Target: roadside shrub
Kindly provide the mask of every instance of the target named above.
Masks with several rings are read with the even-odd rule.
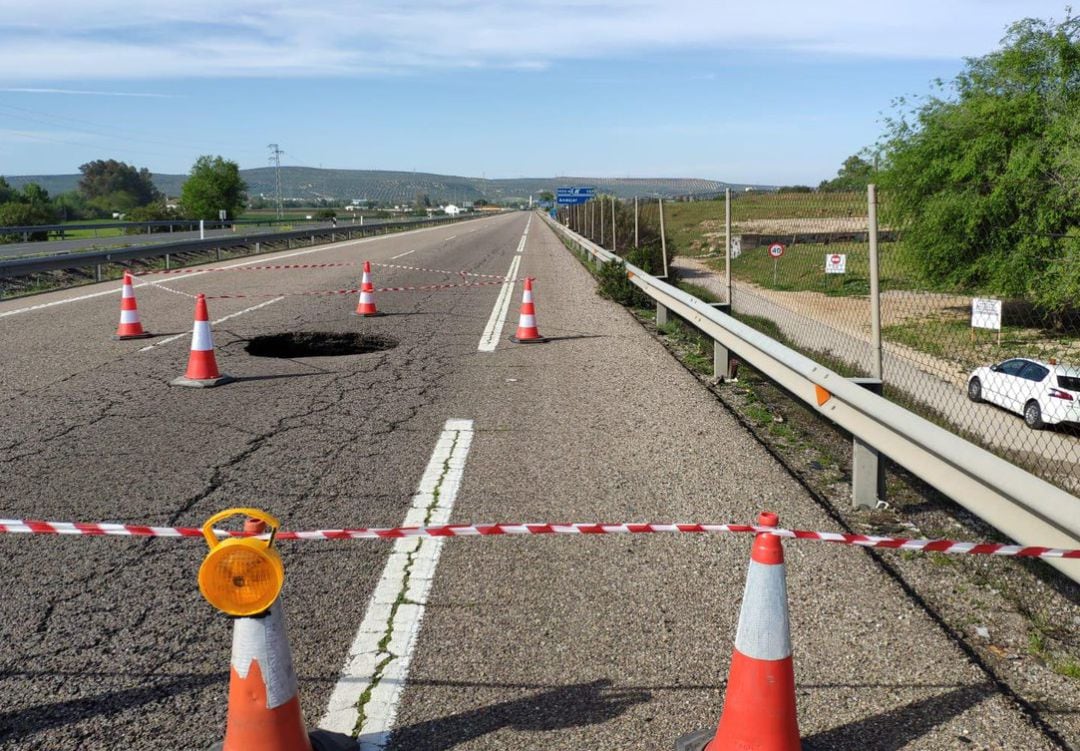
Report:
[[[649,307],[650,299],[633,284],[627,276],[625,263],[621,261],[614,261],[609,263],[601,265],[598,270],[598,294],[605,298],[625,306],[634,307]]]

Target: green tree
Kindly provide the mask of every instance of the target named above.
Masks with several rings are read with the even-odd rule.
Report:
[[[164,197],[154,184],[151,173],[145,168],[140,169],[122,162],[110,159],[92,161],[80,166],[82,177],[79,182],[79,190],[88,201],[105,210],[124,210],[161,201]]]
[[[865,191],[867,186],[872,180],[874,172],[874,167],[872,163],[857,155],[852,155],[844,161],[835,178],[820,182],[819,190],[829,192],[848,192]]]
[[[0,175],[0,205],[4,204],[16,199],[18,191],[14,188]]]
[[[553,203],[555,199],[555,195],[550,191],[541,191],[538,196],[538,200],[543,203],[545,202],[549,203]]]
[[[246,205],[247,199],[246,193],[247,185],[240,177],[237,163],[222,158],[207,155],[198,157],[182,187],[181,200],[184,215],[189,218],[198,219],[218,219],[220,210],[225,210],[229,219],[236,218]]]
[[[952,96],[939,81],[939,92],[890,120],[884,145],[887,167],[880,181],[890,195],[886,221],[905,228],[902,251],[911,266],[933,285],[1011,296],[1025,295],[1059,314],[1073,305],[1080,285],[1080,266],[1064,261],[1080,227],[1080,152],[1076,122],[1080,114],[1080,19],[1070,15],[1059,23],[1027,18],[1010,26],[999,49],[985,56],[968,60],[964,71],[951,83]]]

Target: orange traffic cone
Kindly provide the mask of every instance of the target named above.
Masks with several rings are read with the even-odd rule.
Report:
[[[239,617],[234,620],[227,721],[224,742],[211,747],[216,751],[355,751],[356,741],[350,736],[318,730],[309,735],[304,724],[299,700],[297,679],[288,642],[282,605],[278,599],[266,613],[253,617]]]
[[[780,537],[767,533],[759,533],[754,542],[744,593],[723,710],[716,732],[699,731],[682,736],[676,743],[676,751],[733,751],[752,748],[758,751],[798,751],[801,747],[796,711],[794,675],[790,639],[784,558]],[[777,514],[765,512],[759,516],[758,525],[775,527],[778,522]]]
[[[133,289],[133,281],[130,272],[125,270],[122,285],[121,312],[119,325],[114,338],[120,340],[152,337],[152,335],[144,330],[140,321],[135,297]]]
[[[515,343],[541,343],[549,340],[541,336],[537,328],[532,289],[532,278],[527,277],[524,282],[523,298],[520,312],[518,328],[515,335],[508,338]]]
[[[236,379],[219,372],[216,361],[205,295],[199,294],[196,300],[195,314],[190,355],[185,374],[171,381],[170,385],[196,387],[211,387],[231,382]]]
[[[374,298],[374,289],[371,277],[370,261],[364,261],[363,272],[359,300],[355,315],[367,317],[380,315],[377,310]]]

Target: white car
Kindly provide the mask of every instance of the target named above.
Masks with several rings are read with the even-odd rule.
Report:
[[[978,368],[970,375],[967,388],[968,398],[975,402],[990,402],[1023,416],[1026,425],[1033,430],[1064,422],[1080,423],[1080,368],[1060,365],[1052,360],[1048,362],[1024,358],[1013,358],[994,365]]]

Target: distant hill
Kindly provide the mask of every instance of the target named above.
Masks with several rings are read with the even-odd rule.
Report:
[[[722,192],[725,188],[740,189],[748,186],[711,180],[684,178],[603,178],[571,177],[487,179],[414,172],[363,170],[318,169],[302,167],[281,167],[283,197],[305,199],[321,197],[340,200],[365,199],[391,204],[412,202],[418,193],[426,194],[435,202],[463,202],[484,199],[491,201],[528,198],[546,190],[553,192],[559,186],[593,186],[599,191],[623,198],[644,197],[709,196]],[[61,175],[5,176],[9,183],[18,187],[31,182],[38,183],[52,195],[76,189],[80,174]],[[273,167],[240,170],[250,195],[275,196],[275,175]],[[154,175],[154,182],[164,194],[178,197],[186,175],[164,175]]]

